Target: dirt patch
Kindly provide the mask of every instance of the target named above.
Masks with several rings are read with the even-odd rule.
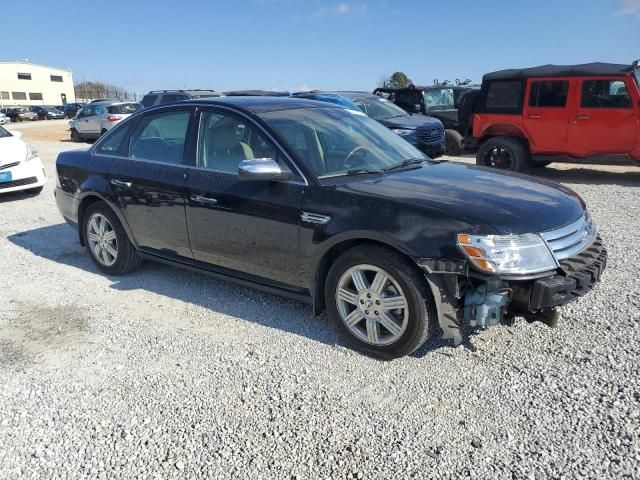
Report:
[[[70,141],[70,135],[68,123],[40,121],[37,125],[33,125],[33,127],[21,129],[24,141]]]
[[[28,363],[59,361],[62,357],[61,352],[82,349],[88,347],[88,321],[89,315],[83,309],[70,305],[50,308],[24,304],[13,304],[13,309],[9,309],[7,316],[0,321],[0,366]]]

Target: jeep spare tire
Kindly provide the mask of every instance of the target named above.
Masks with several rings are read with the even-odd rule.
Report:
[[[528,165],[528,153],[524,145],[518,139],[510,137],[492,137],[484,142],[478,150],[476,158],[476,165],[521,172],[526,170]]]

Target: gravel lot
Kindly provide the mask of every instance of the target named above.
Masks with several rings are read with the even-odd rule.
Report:
[[[468,345],[455,348],[435,340],[411,357],[387,363],[371,359],[347,349],[322,317],[316,319],[304,305],[186,271],[148,263],[131,275],[112,279],[99,273],[55,208],[52,180],[40,196],[14,195],[0,198],[0,251],[2,306],[0,313],[0,478],[283,478],[354,478],[377,479],[428,478],[640,478],[640,250],[634,246],[640,230],[640,169],[636,167],[582,167],[564,165],[541,172],[577,190],[586,199],[610,252],[609,265],[597,290],[563,310],[560,326],[555,330],[519,319],[513,327],[499,326],[472,336]],[[16,126],[39,151],[51,176],[57,152],[82,145],[54,140],[68,122],[52,121]]]

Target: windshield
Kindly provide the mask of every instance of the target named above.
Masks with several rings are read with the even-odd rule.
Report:
[[[138,110],[140,106],[138,103],[128,103],[124,104],[120,104],[112,105],[107,108],[108,112],[112,114],[131,114]]]
[[[407,160],[426,158],[421,152],[384,126],[360,112],[341,108],[302,108],[297,109],[268,112],[260,116],[286,140],[289,145],[312,172],[319,178],[352,174],[358,171],[377,171],[398,165]]]
[[[353,101],[354,103],[367,114],[367,115],[376,120],[381,121],[396,117],[407,116],[407,112],[386,99],[380,98],[361,98]]]
[[[423,92],[425,103],[427,108],[436,107],[454,107],[454,93],[453,89],[449,88],[441,88],[437,89],[430,89]]]

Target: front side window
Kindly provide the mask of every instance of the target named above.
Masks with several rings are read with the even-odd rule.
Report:
[[[581,108],[631,108],[632,104],[625,82],[621,80],[584,80],[582,84],[582,89]]]
[[[454,92],[452,88],[439,88],[435,89],[430,89],[423,92],[425,103],[427,108],[450,108],[454,107],[455,103]]]
[[[267,140],[257,128],[239,116],[216,112],[204,112],[201,118],[199,134],[198,157],[198,165],[204,168],[237,175],[239,164],[242,160],[264,158],[278,159],[277,151],[271,142]]]
[[[486,106],[488,109],[507,110],[517,110],[520,106],[522,87],[522,83],[519,81],[495,81],[490,83],[487,91]]]
[[[189,122],[191,115],[190,111],[169,111],[146,116],[142,118],[130,140],[129,154],[130,158],[150,160],[170,164],[183,164],[184,149]]]
[[[344,175],[356,170],[379,170],[398,165],[406,160],[426,158],[422,153],[383,125],[362,113],[346,109],[329,107],[283,110],[264,113],[262,117],[288,144],[312,172],[319,178]]]
[[[362,98],[354,101],[355,104],[365,113],[372,118],[379,121],[397,117],[407,116],[406,110],[405,111],[393,103],[383,98],[375,97],[377,98]]]
[[[109,154],[113,154],[119,151],[122,145],[128,129],[125,125],[124,127],[118,128],[113,132],[111,134],[110,132],[108,137],[101,143],[97,149],[98,153]]]
[[[106,107],[103,105],[95,105],[92,110],[92,115],[102,115],[106,113]]]
[[[531,84],[529,98],[529,107],[565,107],[566,105],[569,86],[569,82],[564,80],[552,81],[532,81]]]

